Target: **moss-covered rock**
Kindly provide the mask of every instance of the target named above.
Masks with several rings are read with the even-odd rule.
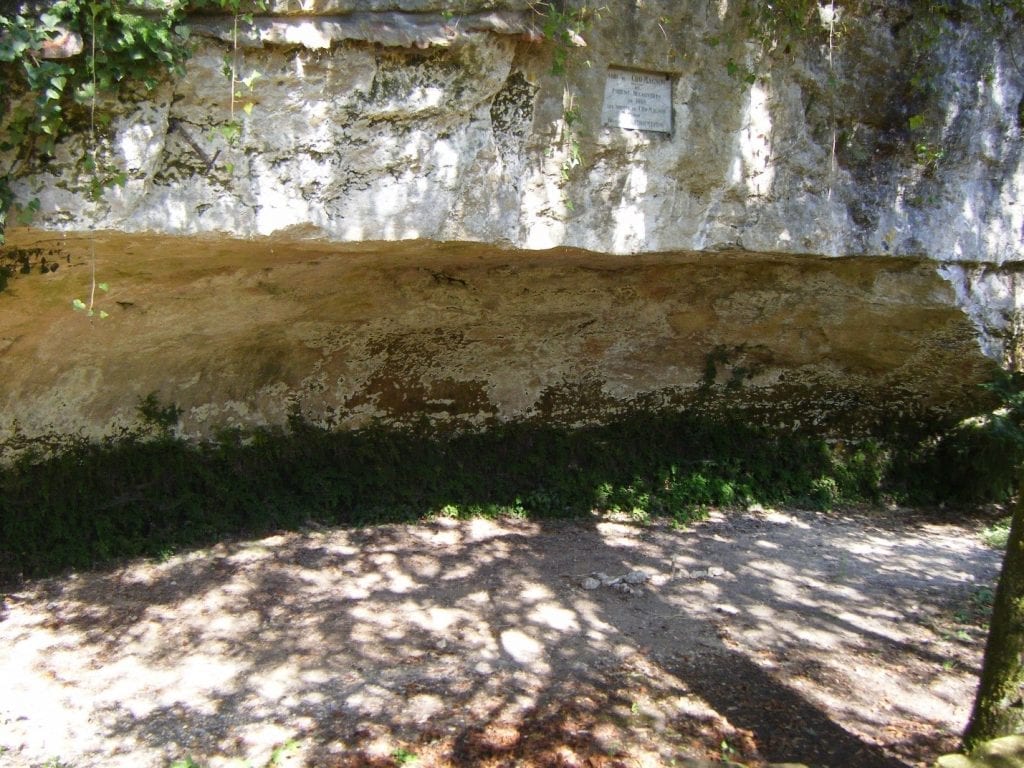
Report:
[[[957,754],[941,756],[936,763],[934,768],[1024,768],[1024,735],[1014,735],[1000,738],[983,744],[969,755]]]

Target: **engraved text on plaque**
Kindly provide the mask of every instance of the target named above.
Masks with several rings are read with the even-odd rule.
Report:
[[[670,75],[662,73],[643,72],[614,68],[609,68],[606,81],[602,119],[602,125],[667,133],[672,133],[672,84]]]

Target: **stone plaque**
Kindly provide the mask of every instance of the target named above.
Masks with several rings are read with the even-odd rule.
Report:
[[[672,80],[670,75],[664,73],[636,71],[616,68],[608,68],[602,114],[602,124],[606,126],[616,126],[621,128],[660,132],[672,134]]]

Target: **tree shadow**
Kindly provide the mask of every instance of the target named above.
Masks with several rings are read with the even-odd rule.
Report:
[[[392,765],[408,753],[427,765],[556,765],[589,758],[597,765],[622,765],[642,754],[661,765],[684,756],[720,756],[752,762],[794,760],[821,766],[908,766],[878,740],[879,727],[893,712],[870,712],[871,689],[839,676],[834,658],[871,648],[880,656],[936,666],[937,656],[899,638],[893,627],[906,619],[898,605],[910,595],[927,600],[926,590],[901,573],[881,586],[867,581],[888,578],[867,549],[857,554],[858,522],[812,515],[774,523],[742,516],[717,518],[688,531],[592,518],[575,521],[436,520],[416,525],[285,534],[257,541],[225,543],[160,564],[140,563],[110,572],[44,581],[17,595],[10,610],[36,619],[0,624],[10,648],[34,634],[36,644],[75,647],[73,656],[30,654],[25,661],[34,674],[52,677],[54,693],[75,689],[96,733],[65,760],[93,760],[117,742],[130,758],[105,753],[108,765],[161,766],[186,755],[207,766],[238,757],[267,762],[274,746],[297,738],[305,766]],[[818,533],[849,555],[851,572],[866,574],[859,601],[855,585],[825,582],[829,554],[765,549],[757,541],[788,543]],[[636,594],[581,587],[581,578],[594,571],[618,575],[639,569],[652,580]],[[934,586],[948,591],[964,581],[942,548],[917,553]],[[726,548],[735,554],[720,577],[693,575],[722,557]],[[903,712],[923,730],[940,730],[942,721]],[[979,571],[994,577],[996,558],[978,550]],[[785,656],[806,661],[803,677],[785,667]],[[923,695],[929,681],[908,681],[909,696]],[[937,737],[914,746],[918,758],[942,740]],[[764,640],[765,625],[773,626],[774,657]],[[829,697],[869,711],[841,711]],[[767,565],[780,576],[774,583],[762,576]],[[889,623],[878,624],[878,610],[891,611]],[[739,614],[720,613],[715,606],[732,606]],[[67,658],[92,661],[76,668]]]

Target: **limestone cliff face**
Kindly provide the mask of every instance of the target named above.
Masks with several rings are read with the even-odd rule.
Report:
[[[993,358],[1012,353],[1022,298],[1016,274],[1024,249],[1022,127],[1024,34],[947,19],[936,21],[925,51],[908,8],[863,4],[854,17],[822,9],[822,28],[772,46],[753,41],[735,2],[609,2],[582,33],[587,46],[564,51],[538,38],[544,22],[525,0],[452,4],[418,0],[327,0],[301,5],[282,2],[241,29],[236,59],[243,84],[231,115],[231,88],[222,71],[233,46],[232,20],[205,15],[191,21],[197,48],[183,77],[164,83],[138,103],[119,105],[103,146],[106,163],[127,172],[127,182],[94,201],[77,163],[87,138],[69,138],[56,161],[30,169],[17,183],[20,196],[42,202],[32,230],[9,231],[11,258],[58,259],[63,271],[21,280],[0,297],[4,421],[56,422],[106,424],[133,405],[113,401],[155,390],[189,405],[196,425],[208,414],[246,411],[249,421],[277,420],[294,401],[342,424],[417,412],[456,414],[473,422],[557,412],[555,391],[580,414],[603,412],[646,398],[682,405],[718,386],[738,403],[826,423],[839,412],[876,424],[898,409],[949,414],[962,409]],[[20,301],[57,301],[51,287],[84,278],[90,230],[130,233],[101,236],[99,269],[132,308],[112,316],[110,326],[147,314],[151,339],[124,363],[112,337],[88,353],[43,343],[45,322],[18,324],[36,312]],[[671,86],[671,132],[635,131],[604,123],[602,109],[610,68],[666,74]],[[71,332],[79,318],[62,309],[50,334],[117,334],[98,323]],[[172,295],[199,302],[212,291],[200,319],[178,314]],[[195,256],[174,280],[155,266],[184,253]],[[147,374],[145,349],[165,361],[164,377]],[[75,389],[68,377],[89,381],[75,405],[58,393]],[[278,279],[306,256],[320,265]],[[49,359],[41,379],[21,366]],[[552,60],[565,54],[565,72],[553,74]],[[236,141],[229,141],[232,117],[242,125]],[[190,338],[195,354],[172,352]],[[242,319],[228,305],[249,307]],[[213,373],[230,360],[233,373]]]

